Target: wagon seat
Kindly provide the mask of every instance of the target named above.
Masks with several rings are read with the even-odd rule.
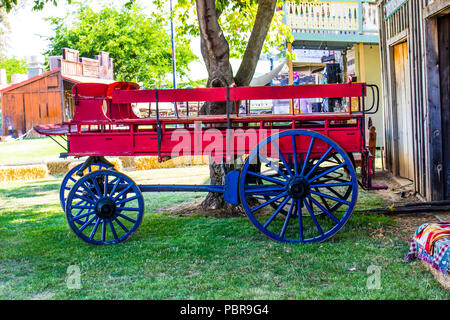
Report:
[[[112,92],[115,90],[137,90],[140,88],[138,84],[131,82],[115,82],[111,84],[93,83],[81,83],[74,86],[72,92],[75,103],[75,113],[73,119],[74,122],[91,122],[89,121],[102,122],[104,121],[109,122],[116,120],[135,119],[139,118],[133,111],[131,103],[112,103]]]

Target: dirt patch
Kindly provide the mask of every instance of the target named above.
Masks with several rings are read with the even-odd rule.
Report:
[[[396,223],[396,225],[388,228],[391,233],[394,234],[401,239],[409,242],[412,238],[417,228],[421,225],[425,223],[435,223],[441,221],[434,214],[422,213],[416,213],[414,214],[403,214],[393,215],[392,218]],[[450,214],[436,214],[440,217],[446,216],[450,221]]]
[[[194,214],[196,215],[212,217],[221,218],[226,218],[244,216],[246,215],[242,209],[242,215],[237,215],[233,213],[230,214],[227,210],[219,209],[204,209],[201,205],[203,198],[199,198],[194,200],[186,202],[171,206],[167,208],[157,210],[156,213],[166,213],[171,215],[182,216],[189,216]]]
[[[373,180],[378,183],[382,183],[387,185],[389,189],[382,190],[370,191],[392,203],[399,204],[403,204],[411,202],[422,202],[422,200],[418,194],[414,190],[414,186],[412,181],[405,179],[395,177],[390,173],[386,171],[377,171]]]

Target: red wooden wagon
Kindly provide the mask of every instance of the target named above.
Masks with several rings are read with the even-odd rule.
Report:
[[[223,192],[226,201],[236,205],[241,204],[252,223],[269,238],[285,242],[314,242],[328,239],[341,229],[350,216],[356,203],[358,182],[364,189],[377,189],[387,187],[372,182],[372,157],[366,145],[366,115],[378,111],[378,88],[363,83],[269,87],[235,87],[192,89],[140,90],[136,83],[118,82],[110,85],[96,84],[79,84],[74,87],[75,114],[70,122],[57,125],[36,127],[37,132],[50,136],[58,135],[67,139],[67,156],[88,157],[86,161],[69,172],[63,180],[60,193],[61,202],[71,229],[84,241],[94,244],[106,244],[122,242],[130,237],[140,225],[144,211],[142,192],[182,191]],[[223,163],[241,157],[246,159],[242,168],[227,173],[224,185],[138,185],[122,173],[116,171],[104,156],[148,156],[169,157],[206,154]],[[248,106],[243,114],[238,107],[254,100],[275,99],[332,98],[341,97],[349,103],[347,112],[326,112],[291,114],[251,114]],[[200,101],[226,101],[227,113],[223,115],[160,116],[159,104],[164,103],[187,104]],[[144,118],[136,117],[132,107],[135,103],[147,103],[149,116]],[[361,172],[355,172],[354,154],[362,158]],[[370,108],[366,108],[366,95],[368,87],[372,92],[373,101]],[[359,100],[358,111],[352,111],[351,98]]]

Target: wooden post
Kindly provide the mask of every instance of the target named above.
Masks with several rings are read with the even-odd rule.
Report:
[[[289,77],[289,85],[293,85],[293,64],[291,59],[288,59]],[[293,114],[294,114],[294,110],[293,99],[290,99],[290,113]],[[288,52],[291,56],[292,52],[292,43],[288,43]]]
[[[365,82],[366,78],[365,77],[365,62],[364,51],[364,47],[363,43],[359,43],[359,48],[360,60],[359,58],[360,66],[360,74],[361,78],[360,80],[361,82]]]
[[[343,76],[342,83],[347,83],[347,65],[348,61],[347,60],[347,50],[346,50],[342,52],[343,64]]]

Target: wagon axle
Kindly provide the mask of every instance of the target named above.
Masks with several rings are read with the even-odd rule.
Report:
[[[108,198],[101,198],[95,205],[95,211],[97,215],[98,216],[103,219],[109,219],[113,217],[115,215],[116,211],[116,206],[114,201]]]
[[[293,198],[298,200],[303,199],[309,194],[310,189],[310,185],[307,179],[302,176],[296,176],[290,180],[287,185],[287,191],[289,195]]]

